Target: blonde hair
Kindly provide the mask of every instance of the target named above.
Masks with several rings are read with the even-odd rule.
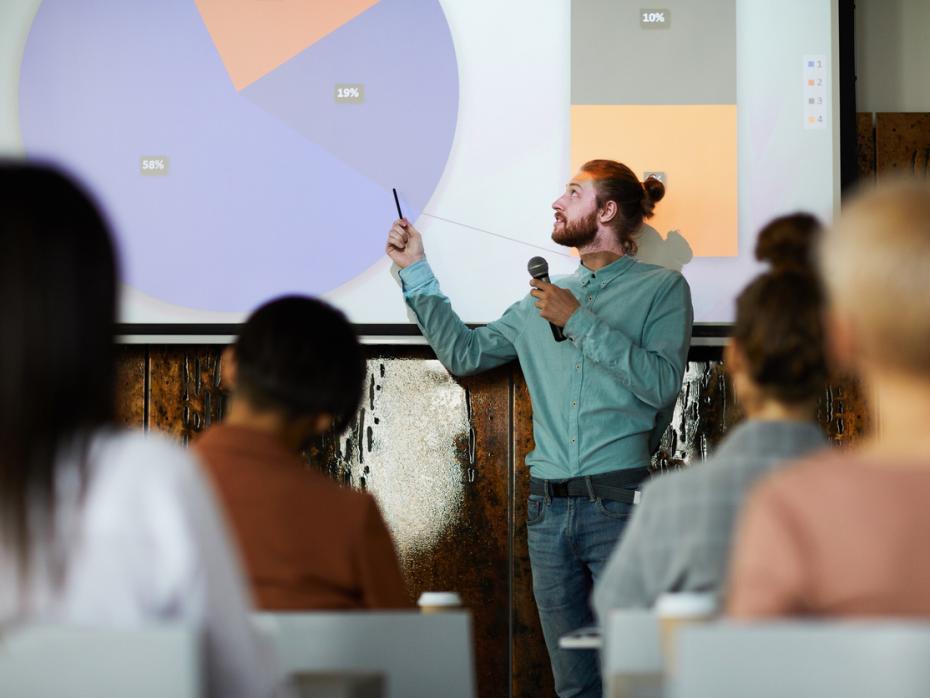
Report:
[[[886,366],[914,374],[930,374],[930,220],[930,185],[916,180],[896,180],[860,193],[846,206],[834,225],[824,234],[820,252],[820,262],[831,305],[851,320],[861,351],[871,359]]]

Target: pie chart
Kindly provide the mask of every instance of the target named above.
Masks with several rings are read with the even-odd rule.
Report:
[[[406,216],[414,221],[429,201],[444,170],[455,132],[459,99],[458,68],[451,34],[438,0],[100,0],[93,2],[44,0],[35,17],[23,53],[19,91],[20,128],[27,157],[55,161],[78,175],[99,198],[118,240],[124,282],[161,301],[198,310],[245,312],[271,297],[287,293],[323,294],[352,281],[382,257],[386,233],[396,215],[391,188],[397,187]]]

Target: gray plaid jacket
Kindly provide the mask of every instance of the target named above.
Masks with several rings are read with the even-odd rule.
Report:
[[[688,591],[719,591],[725,582],[732,531],[743,501],[753,484],[762,476],[784,463],[826,446],[827,442],[819,427],[812,423],[749,421],[735,427],[707,461],[657,478],[646,485],[623,536],[595,585],[591,606],[600,620],[612,608],[650,608],[662,593]]]

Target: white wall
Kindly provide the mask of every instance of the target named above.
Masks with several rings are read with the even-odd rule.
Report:
[[[857,0],[855,13],[857,88],[857,112],[930,112],[930,5],[930,0]]]

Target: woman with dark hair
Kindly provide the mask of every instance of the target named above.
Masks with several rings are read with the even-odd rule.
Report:
[[[827,444],[814,419],[817,399],[827,380],[822,316],[824,295],[813,270],[812,247],[820,229],[817,220],[805,213],[777,218],[760,231],[756,249],[757,258],[770,264],[772,269],[753,280],[738,297],[732,339],[725,352],[725,366],[747,420],[733,429],[708,461],[661,477],[646,486],[627,530],[593,593],[593,605],[602,622],[612,608],[649,607],[665,592],[718,592],[725,583],[732,530],[743,501],[755,480],[787,461]]]
[[[0,162],[0,315],[3,319],[3,343],[0,349],[0,626],[11,627],[38,622],[117,627],[171,620],[193,625],[203,630],[209,695],[254,696],[270,693],[267,674],[251,635],[248,601],[237,565],[211,495],[190,455],[170,443],[117,428],[114,418],[115,377],[113,337],[117,298],[116,256],[105,221],[87,194],[67,177],[48,167]]]

